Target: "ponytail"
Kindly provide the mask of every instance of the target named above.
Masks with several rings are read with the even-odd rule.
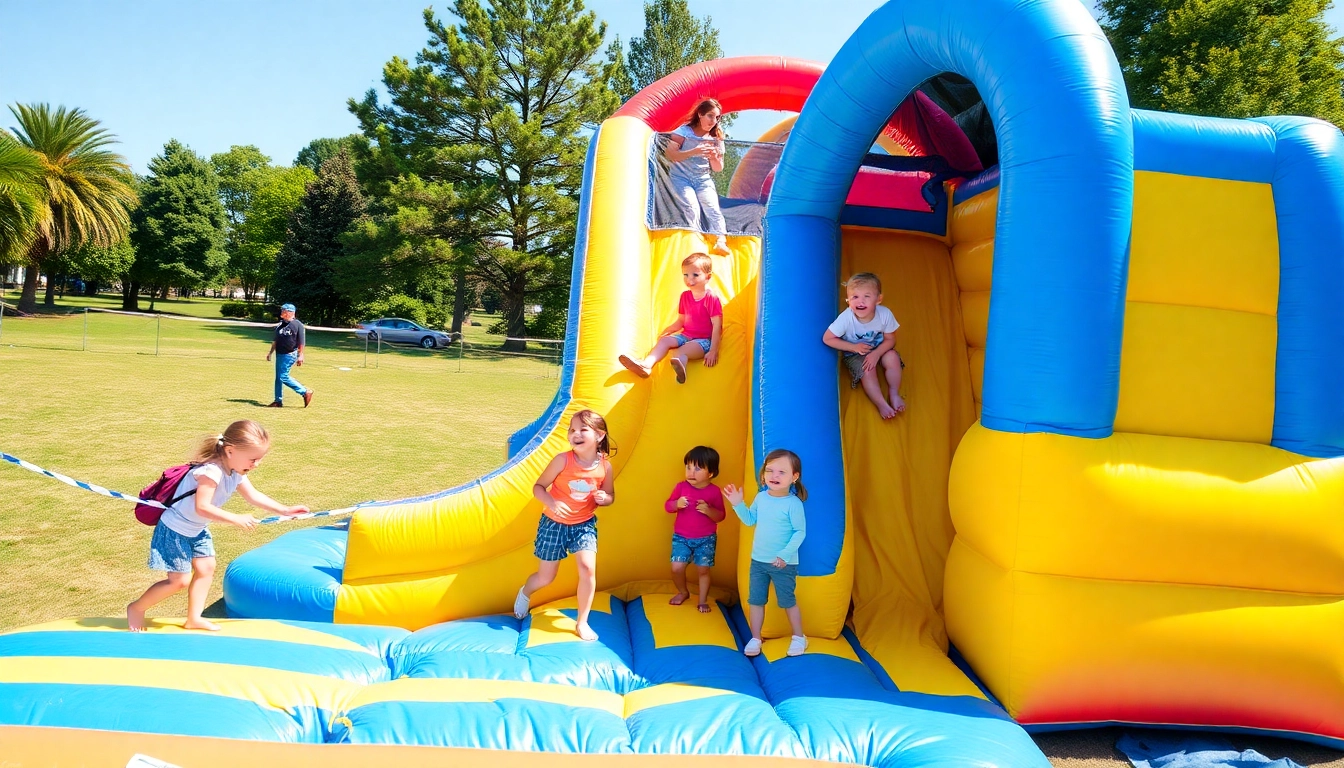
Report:
[[[268,447],[270,440],[268,432],[261,424],[252,420],[238,420],[229,425],[223,433],[203,438],[190,457],[191,463],[202,463],[222,459],[225,455],[225,448],[229,446],[240,447]]]

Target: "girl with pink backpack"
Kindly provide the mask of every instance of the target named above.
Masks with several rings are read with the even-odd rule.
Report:
[[[226,522],[247,530],[254,530],[259,521],[251,515],[227,512],[221,508],[236,489],[252,507],[286,516],[306,513],[310,509],[305,505],[285,506],[255,489],[247,478],[248,473],[257,467],[269,450],[270,438],[264,427],[252,420],[241,420],[233,423],[221,434],[204,439],[191,459],[193,467],[187,471],[171,495],[173,501],[157,520],[150,547],[149,568],[166,572],[166,578],[150,586],[142,596],[127,606],[128,629],[133,632],[144,631],[146,610],[183,589],[188,590],[188,611],[184,628],[217,631],[220,627],[202,617],[215,569],[214,548],[208,525],[212,520]]]

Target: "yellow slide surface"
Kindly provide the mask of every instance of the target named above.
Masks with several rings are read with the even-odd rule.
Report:
[[[723,458],[719,483],[739,483],[755,471],[745,468],[750,400],[750,367],[760,246],[759,238],[731,237],[732,255],[714,258],[713,287],[725,301],[721,359],[713,369],[694,362],[685,385],[678,385],[664,362],[647,381],[636,378],[617,363],[619,353],[644,354],[674,317],[683,290],[680,262],[691,253],[710,249],[701,235],[680,231],[650,231],[646,226],[650,128],[634,118],[616,117],[605,122],[596,139],[586,248],[581,279],[575,286],[581,295],[572,396],[564,414],[538,449],[514,458],[505,468],[450,495],[423,502],[359,511],[351,522],[343,580],[335,613],[336,622],[393,625],[414,629],[451,619],[507,611],[523,579],[536,568],[532,547],[541,508],[531,489],[549,459],[568,449],[566,431],[571,414],[587,407],[605,415],[615,441],[616,502],[599,515],[598,589],[667,578],[673,517],[662,505],[684,473],[682,457],[698,443],[715,447]],[[732,514],[721,527],[714,583],[734,589],[738,526]],[[533,598],[534,605],[574,594],[577,579],[573,563],[566,560],[556,581]]]
[[[976,417],[956,280],[947,245],[938,238],[908,233],[847,227],[842,230],[842,273],[873,272],[883,280],[884,304],[899,308],[898,350],[913,364],[904,371],[902,390],[909,406],[905,415],[885,422],[861,389],[842,388],[841,405],[850,518],[855,528],[853,626],[864,648],[878,661],[899,689],[935,694],[981,696],[979,689],[947,658],[948,641],[941,614],[944,561],[954,536],[948,513],[948,470],[955,448]]]

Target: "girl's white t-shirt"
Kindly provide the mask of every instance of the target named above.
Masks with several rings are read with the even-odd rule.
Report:
[[[886,333],[891,333],[899,328],[899,324],[889,309],[879,304],[875,309],[874,317],[867,323],[860,322],[851,309],[846,308],[829,327],[830,332],[843,340],[853,343],[862,343],[879,346],[883,341]]]
[[[174,493],[175,497],[189,492],[199,487],[198,477],[204,476],[213,480],[217,483],[212,502],[217,507],[223,506],[246,476],[235,472],[225,475],[221,467],[213,463],[205,463],[187,473]],[[159,521],[178,534],[188,537],[195,537],[207,529],[209,521],[195,512],[196,496],[194,494],[181,499],[165,510]]]

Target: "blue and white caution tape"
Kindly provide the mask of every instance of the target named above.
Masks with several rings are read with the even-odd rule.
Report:
[[[25,469],[48,477],[69,485],[109,497],[160,508],[167,508],[162,504],[153,500],[147,500],[92,484],[76,480],[67,476],[44,469],[7,453],[0,452],[0,459]]]
[[[69,477],[43,468],[4,452],[0,452],[0,460],[4,461],[27,470],[56,480],[68,485],[108,497],[159,508],[167,508],[156,500],[142,499],[135,496],[74,479]],[[259,519],[259,524],[269,524],[315,518],[346,515],[365,507],[386,505],[387,502],[368,501],[345,508],[305,513],[287,516],[283,515],[272,515]]]

